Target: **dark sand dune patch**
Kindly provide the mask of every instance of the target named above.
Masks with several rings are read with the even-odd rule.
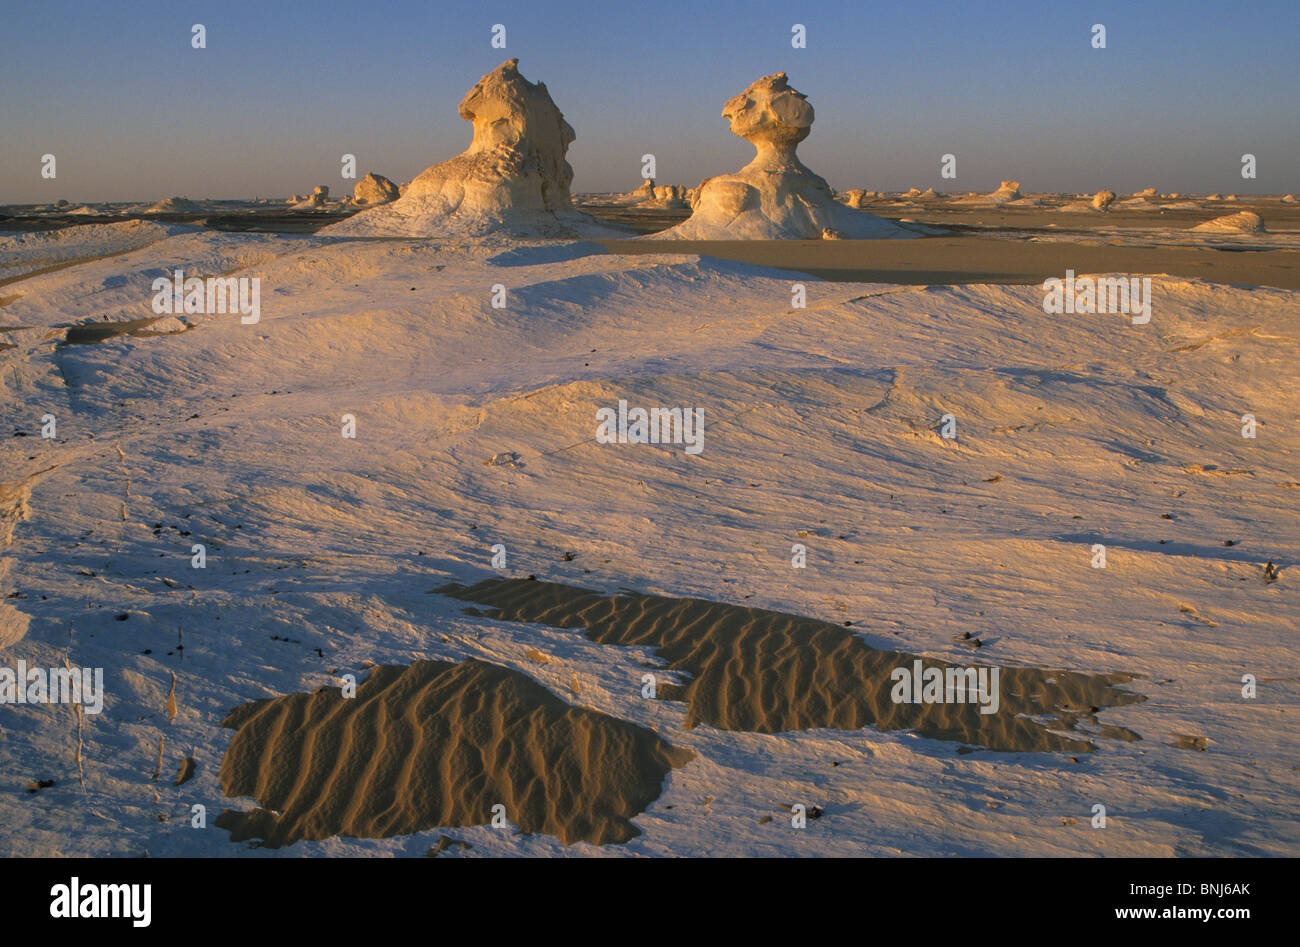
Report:
[[[1084,731],[1083,735],[1132,740],[1141,738],[1124,728],[1101,725],[1095,718],[1100,709],[1143,701],[1145,697],[1115,687],[1138,676],[1120,673],[1091,674],[1020,667],[1000,667],[997,712],[984,714],[979,703],[895,703],[892,698],[894,669],[913,667],[916,655],[874,649],[843,626],[793,615],[702,600],[629,593],[605,595],[584,589],[535,580],[491,579],[469,587],[452,584],[436,591],[491,608],[483,617],[580,629],[595,643],[655,649],[671,670],[688,674],[692,681],[680,687],[660,686],[659,697],[688,703],[686,727],[702,723],[723,729],[769,733],[821,728],[856,730],[869,725],[881,730],[913,729],[925,736],[1001,751],[1092,751],[1091,741],[1071,739],[1056,731]],[[925,657],[924,668],[958,669],[957,665]]]
[[[491,823],[495,804],[505,806],[505,818],[526,833],[549,833],[564,842],[622,843],[640,834],[630,821],[660,795],[666,773],[694,758],[690,751],[670,745],[648,729],[590,710],[571,706],[528,677],[506,668],[472,659],[459,663],[428,661],[376,668],[350,699],[335,687],[252,702],[233,711],[222,724],[237,730],[220,768],[220,780],[227,796],[251,796],[263,807],[250,812],[224,811],[215,824],[231,831],[234,842],[258,837],[268,848],[336,836],[384,838],[440,827],[464,827]]]

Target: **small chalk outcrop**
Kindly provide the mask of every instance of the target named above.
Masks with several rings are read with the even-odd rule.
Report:
[[[953,201],[957,204],[984,206],[998,206],[1024,200],[1026,204],[1033,205],[1038,203],[1024,198],[1020,190],[1020,182],[1005,180],[1000,183],[999,189],[985,195],[975,194]]]
[[[671,185],[656,185],[652,179],[645,179],[640,187],[618,198],[617,202],[626,205],[633,205],[646,208],[665,209],[682,209],[689,206],[690,193],[686,187]]]
[[[327,206],[329,199],[329,186],[317,185],[311,194],[299,199],[292,201],[292,209],[301,209],[305,210],[318,209],[323,209]]]
[[[1194,231],[1209,233],[1261,233],[1265,232],[1263,221],[1259,214],[1248,211],[1243,211],[1209,220],[1190,229]]]
[[[565,155],[576,136],[542,83],[531,83],[518,72],[518,59],[508,60],[481,78],[465,96],[459,106],[459,115],[473,126],[473,140],[462,154],[427,168],[405,187],[396,201],[365,211],[321,231],[333,234],[435,236],[483,236],[494,233],[522,237],[560,237],[623,234],[572,208],[570,189],[573,173]]]
[[[159,201],[146,209],[143,213],[149,214],[162,213],[190,213],[204,210],[201,206],[185,197],[181,196],[173,196]]]
[[[724,239],[821,239],[829,233],[848,239],[895,238],[917,236],[918,232],[851,208],[837,201],[828,183],[801,163],[796,154],[797,145],[810,135],[815,113],[805,96],[789,86],[786,73],[779,73],[759,79],[725,105],[721,116],[729,121],[732,132],[753,144],[757,153],[750,163],[737,172],[706,179],[699,186],[692,205],[692,217],[677,226],[641,239],[719,240]]]
[[[1092,197],[1091,204],[1092,209],[1102,212],[1107,212],[1115,200],[1117,195],[1113,191],[1107,190],[1101,190]]]
[[[650,201],[652,206],[663,208],[680,209],[689,206],[687,189],[683,186],[673,185],[660,186],[655,185]]]
[[[872,190],[852,189],[837,195],[836,199],[847,206],[854,209],[862,209],[873,199],[881,197],[880,192]]]
[[[1298,201],[1295,195],[1289,193],[1279,199],[1283,203],[1296,204]]]
[[[377,205],[389,203],[396,200],[400,197],[398,186],[389,179],[376,173],[370,172],[357,182],[354,188],[353,200],[358,204]]]

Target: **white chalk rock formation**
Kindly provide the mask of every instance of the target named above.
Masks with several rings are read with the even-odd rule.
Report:
[[[837,195],[836,199],[847,206],[856,209],[861,209],[873,199],[881,197],[880,191],[857,189],[851,189]]]
[[[646,203],[651,207],[670,209],[680,209],[689,207],[688,194],[686,187],[673,185],[661,186],[657,185],[652,188],[652,195]]]
[[[1262,218],[1258,214],[1248,211],[1243,211],[1209,220],[1190,229],[1194,231],[1212,233],[1261,233],[1265,230]]]
[[[319,185],[313,189],[313,193],[293,202],[293,209],[322,209],[326,207],[329,199],[329,186]]]
[[[1008,204],[1017,201],[1025,200],[1027,204],[1037,204],[1024,198],[1020,190],[1020,183],[1015,181],[1009,181],[1003,180],[996,191],[983,195],[976,194],[958,199],[953,203],[984,206]]]
[[[570,189],[573,173],[565,154],[576,136],[542,83],[531,83],[517,71],[518,59],[510,59],[480,79],[461,101],[458,114],[473,125],[473,138],[465,153],[427,168],[402,190],[399,200],[361,213],[321,231],[333,234],[437,236],[472,236],[500,233],[524,237],[603,235],[622,234],[572,209]]]
[[[729,120],[732,132],[755,145],[756,157],[738,172],[703,180],[692,203],[693,215],[680,225],[643,239],[821,239],[828,230],[848,239],[894,238],[916,236],[915,232],[878,217],[852,209],[837,201],[827,182],[803,165],[796,155],[796,146],[810,134],[815,112],[804,95],[789,87],[785,72],[761,78],[725,104],[721,117]]]
[[[1091,203],[1091,207],[1096,210],[1104,212],[1107,211],[1116,198],[1115,192],[1108,190],[1103,190],[1096,193],[1093,197]]]
[[[371,172],[365,175],[356,185],[354,189],[354,201],[359,204],[379,205],[389,203],[398,199],[400,195],[397,185],[389,179],[381,175]]]
[[[1000,184],[1000,188],[988,196],[988,200],[993,203],[998,204],[1019,200],[1023,197],[1020,190],[1020,182],[1003,180]]]
[[[1288,194],[1279,199],[1283,203],[1294,204],[1298,202],[1296,196],[1293,194]]]
[[[204,209],[184,196],[173,196],[159,201],[145,210],[145,214],[160,213],[181,213],[198,212]]]

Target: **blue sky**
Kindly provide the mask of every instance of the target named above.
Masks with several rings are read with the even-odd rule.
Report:
[[[643,4],[498,0],[482,3],[143,1],[128,4],[0,1],[0,202],[156,199],[175,194],[218,197],[284,196],[326,183],[338,194],[352,189],[340,176],[340,155],[355,153],[359,166],[401,181],[465,148],[471,132],[455,108],[475,80],[506,58],[518,57],[526,78],[544,81],[578,136],[569,153],[577,191],[629,190],[639,183],[641,154],[656,154],[659,183],[694,185],[705,176],[736,169],[753,154],[718,115],[725,100],[762,75],[783,70],[816,107],[817,122],[799,154],[836,188],[986,190],[1011,177],[1030,190],[1159,189],[1190,192],[1281,193],[1300,190],[1300,4],[1287,2],[1020,3],[726,2],[662,0]],[[44,153],[56,154],[58,177],[43,181],[39,164]],[[1240,178],[1241,154],[1257,155],[1258,179]],[[939,178],[942,154],[957,155],[957,180]],[[207,49],[190,48],[191,25],[207,27]],[[807,49],[790,47],[792,24],[807,26]],[[1093,23],[1107,26],[1107,49],[1091,48]],[[489,45],[495,22],[507,27],[506,50]]]

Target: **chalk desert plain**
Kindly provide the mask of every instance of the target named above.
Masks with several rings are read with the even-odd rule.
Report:
[[[690,186],[647,180],[624,193],[583,193],[565,156],[575,134],[548,90],[511,58],[482,76],[459,104],[472,143],[403,184],[369,172],[342,198],[325,185],[291,198],[5,205],[0,219],[0,669],[0,849],[5,855],[404,856],[1294,856],[1300,853],[1296,712],[1300,712],[1300,473],[1296,453],[1300,405],[1300,205],[1291,194],[1043,193],[1011,179],[988,191],[832,189],[797,153],[813,130],[816,89],[797,90],[797,72],[762,75],[721,107],[730,131],[755,147],[750,163]]]

